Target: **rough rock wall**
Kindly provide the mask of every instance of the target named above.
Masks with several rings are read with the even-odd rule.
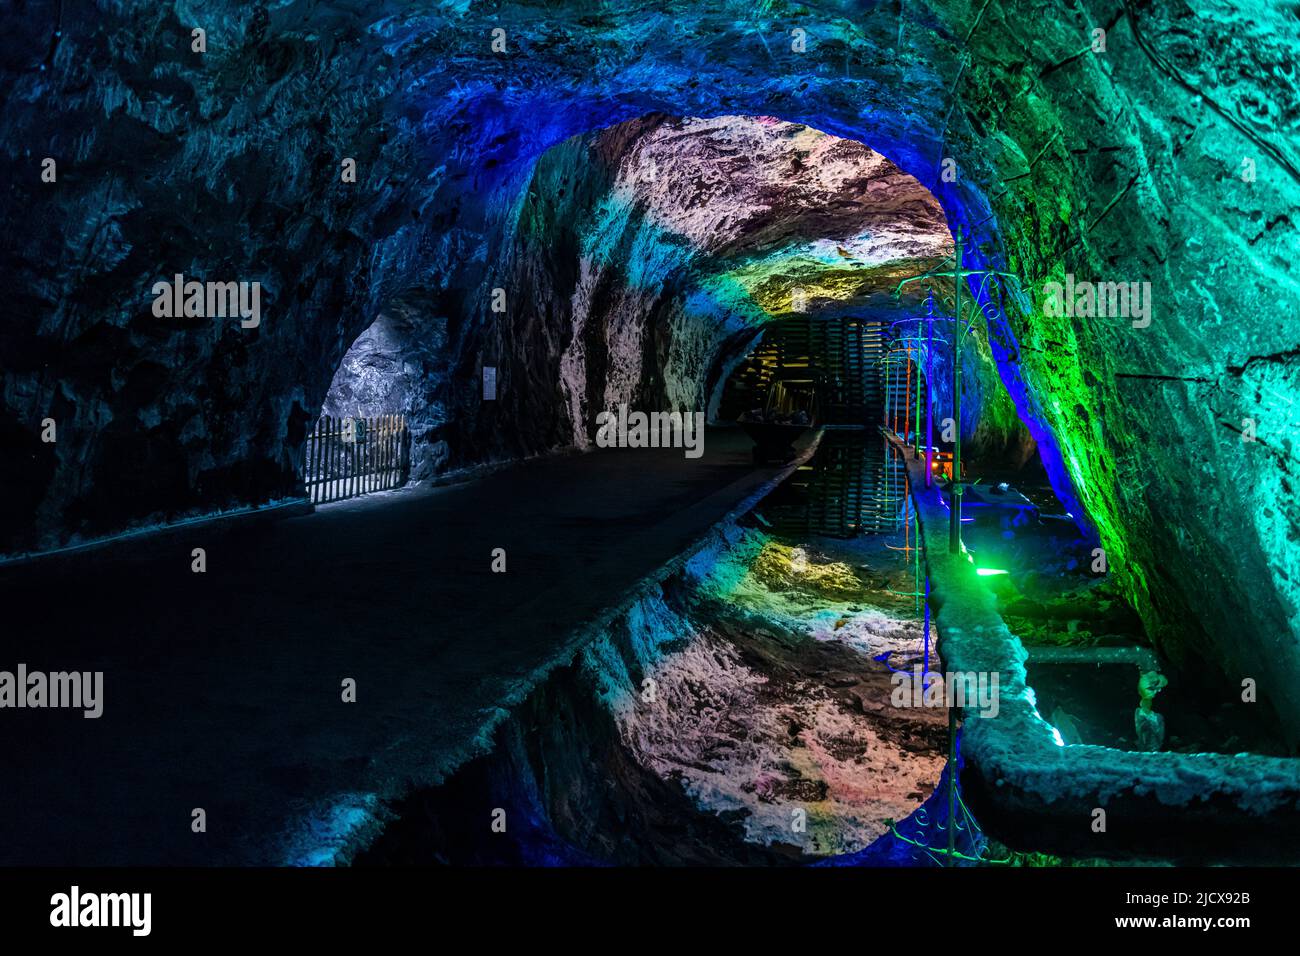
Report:
[[[972,40],[970,68],[961,86],[970,124],[961,137],[987,144],[976,154],[1003,172],[978,172],[999,222],[1009,267],[1033,293],[1030,309],[1010,309],[1009,365],[1027,386],[1029,416],[1044,425],[1084,510],[1096,526],[1110,562],[1161,648],[1183,662],[1216,660],[1227,680],[1211,692],[1238,695],[1242,678],[1253,678],[1279,710],[1293,743],[1300,740],[1300,558],[1290,406],[1300,394],[1300,325],[1285,317],[1298,289],[1287,264],[1297,246],[1291,229],[1300,203],[1295,157],[1300,108],[1296,79],[1300,34],[1295,9],[1206,2],[1126,4],[1116,12],[1091,4],[1057,23],[1042,22],[1029,44],[1007,42],[1022,22],[1010,5],[988,13]],[[1150,283],[1149,316],[1052,316],[1041,286],[1071,274],[1078,280]],[[1096,54],[1079,36],[1092,28],[1106,29],[1106,52]],[[1247,419],[1257,424],[1257,442],[1240,440]]]
[[[899,316],[907,303],[890,298],[898,277],[939,262],[952,248],[942,210],[924,187],[866,146],[771,118],[674,119],[654,114],[567,140],[538,158],[516,210],[497,218],[485,303],[474,304],[482,321],[462,325],[459,342],[446,340],[444,320],[407,321],[400,333],[386,316],[359,337],[345,357],[324,405],[330,414],[350,414],[362,406],[417,414],[413,448],[415,474],[592,443],[597,413],[626,404],[634,408],[705,412],[729,365],[767,321],[791,312],[796,295],[809,315],[858,307]],[[475,356],[474,375],[485,365],[497,369],[497,400],[467,403],[455,417],[445,409],[473,383],[423,359],[434,345],[444,353]],[[425,387],[410,382],[398,396],[378,380],[377,371],[406,373],[413,365],[424,370]],[[436,410],[419,417],[410,396],[423,396]],[[986,362],[985,379],[1000,388],[995,368]]]
[[[570,334],[559,355],[559,383],[572,444],[588,444],[597,412],[623,404],[646,408],[704,412],[727,367],[764,323],[791,312],[796,291],[810,315],[850,303],[899,310],[886,294],[894,286],[884,278],[901,269],[937,263],[951,246],[941,209],[927,190],[868,147],[779,120],[730,117],[678,120],[653,115],[584,137],[545,154],[529,187],[530,208],[503,263],[509,290],[567,315]],[[537,354],[510,348],[517,360],[536,364]],[[533,197],[562,197],[549,204]]]
[[[6,549],[50,543],[180,511],[272,497],[292,487],[300,439],[346,349],[392,299],[419,291],[459,343],[468,324],[483,324],[495,223],[519,207],[532,160],[570,136],[656,111],[680,116],[771,115],[868,143],[933,190],[951,220],[971,230],[971,258],[1016,272],[1025,293],[1008,297],[989,330],[1000,371],[1058,481],[1095,523],[1112,565],[1155,635],[1174,655],[1218,660],[1230,677],[1254,676],[1300,739],[1300,519],[1294,503],[1293,403],[1300,394],[1292,228],[1300,214],[1296,17],[1292,8],[1233,0],[913,2],[896,6],[827,1],[794,6],[709,0],[672,10],[501,3],[486,6],[292,1],[277,5],[48,2],[12,3],[0,30],[4,220],[0,257],[9,286],[0,321]],[[151,283],[180,271],[205,279],[261,280],[267,295],[260,329],[155,319],[148,308]],[[1037,295],[1043,280],[1071,273],[1082,279],[1152,282],[1151,325],[1047,316]],[[447,404],[450,422],[472,409],[477,354],[453,349],[448,368],[468,385]],[[35,437],[45,417],[59,424],[56,444]],[[342,158],[357,159],[357,183],[339,181]],[[41,182],[42,158],[58,160],[58,182]],[[207,53],[192,52],[193,27],[207,29]],[[491,49],[495,27],[506,30],[504,53]]]

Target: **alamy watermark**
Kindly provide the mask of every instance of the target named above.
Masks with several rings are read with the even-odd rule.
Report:
[[[1151,322],[1151,283],[1147,281],[1139,282],[1107,282],[1077,281],[1072,273],[1066,275],[1064,283],[1050,281],[1043,284],[1043,313],[1050,317],[1111,318],[1131,318],[1133,328],[1147,328]]]
[[[51,708],[83,709],[83,718],[92,719],[100,717],[103,711],[103,672],[54,672],[28,671],[26,664],[18,663],[16,672],[0,671],[0,708],[34,709]]]
[[[186,280],[183,274],[177,273],[171,282],[162,279],[151,288],[154,297],[153,316],[160,318],[240,318],[241,327],[248,329],[259,327],[261,315],[261,286],[259,282],[226,282]]]
[[[683,448],[687,459],[697,459],[703,455],[705,416],[703,412],[629,412],[626,404],[621,404],[617,411],[602,411],[596,417],[597,432],[595,439],[597,446],[603,448]]]
[[[130,928],[134,937],[148,936],[151,931],[151,892],[105,893],[82,892],[78,885],[72,885],[67,893],[57,893],[51,896],[50,925],[57,928],[92,928],[115,927]]]
[[[891,703],[897,707],[954,707],[978,711],[980,717],[995,718],[1000,711],[999,688],[999,672],[950,672],[943,674],[932,671],[926,674],[920,665],[915,665],[911,672],[896,669],[891,678],[894,688],[891,695]]]

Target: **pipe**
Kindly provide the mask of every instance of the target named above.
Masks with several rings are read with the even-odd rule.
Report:
[[[964,230],[959,226],[955,240],[954,296],[955,300],[952,349],[953,376],[952,389],[953,420],[955,425],[950,486],[950,509],[949,552],[959,555],[962,551],[961,530],[961,440],[962,421],[961,398],[961,342],[964,337],[962,326],[961,288],[964,282],[963,259]]]
[[[933,334],[934,312],[933,289],[927,289],[927,331],[926,372],[926,433],[924,486],[928,489],[932,486],[933,466]]]

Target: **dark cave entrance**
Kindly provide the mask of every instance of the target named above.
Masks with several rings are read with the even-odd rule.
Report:
[[[334,375],[316,423],[309,427],[304,445],[303,474],[309,497],[318,505],[404,487],[411,475],[411,434],[408,415],[417,401],[418,377],[410,361],[412,328],[385,312],[350,345]]]

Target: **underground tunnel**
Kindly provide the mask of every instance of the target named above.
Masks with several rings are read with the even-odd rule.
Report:
[[[17,3],[0,40],[7,289],[0,328],[0,591],[13,614],[0,680],[3,867],[695,867],[1046,870],[1295,865],[1300,859],[1300,521],[1294,498],[1300,323],[1295,320],[1299,13],[1289,4],[1005,0],[735,4],[292,2],[273,4]]]

